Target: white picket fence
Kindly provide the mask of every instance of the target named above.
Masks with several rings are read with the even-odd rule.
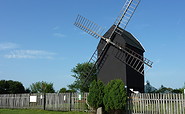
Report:
[[[160,93],[154,94],[147,94],[144,93],[140,94],[131,94],[128,100],[128,112],[131,114],[185,114],[185,95],[183,94],[158,94]]]

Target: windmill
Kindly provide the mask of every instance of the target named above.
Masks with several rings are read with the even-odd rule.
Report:
[[[143,92],[144,90],[144,65],[149,68],[151,68],[153,63],[153,62],[144,57],[143,55],[145,51],[144,49],[138,40],[130,33],[125,30],[125,29],[134,13],[140,2],[140,0],[126,0],[126,1],[119,15],[114,23],[110,29],[103,35],[104,29],[95,23],[80,15],[78,15],[74,24],[76,26],[96,38],[100,38],[100,41],[95,51],[89,61],[89,63],[94,63],[94,64],[93,68],[89,69],[87,69],[85,74],[86,78],[84,81],[84,85],[89,81],[90,81],[94,69],[97,69],[97,78],[101,80],[106,83],[107,83],[111,80],[116,79],[122,79],[127,87],[127,90],[132,89],[135,91]]]

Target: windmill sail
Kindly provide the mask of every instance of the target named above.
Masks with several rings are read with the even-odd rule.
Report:
[[[109,38],[111,38],[114,33],[115,32],[119,34],[121,34],[122,30],[117,27],[121,27],[121,28],[125,29],[134,13],[140,2],[140,0],[127,0],[124,5],[122,9],[121,10],[119,15],[114,23],[115,25],[114,29],[111,34]]]
[[[115,57],[119,60],[123,62],[138,72],[143,75],[144,75],[144,64],[151,68],[153,63],[153,62],[142,56],[138,54],[132,50],[128,48],[124,47],[123,49],[123,46],[121,50],[117,50],[117,54],[116,52]]]
[[[121,10],[119,15],[114,23],[116,26],[120,26],[121,28],[125,29],[134,13],[140,2],[140,0],[127,0],[124,5],[122,9]]]
[[[80,15],[78,15],[74,24],[74,25],[78,27],[89,34],[96,38],[101,38],[104,31],[104,29],[100,26],[93,22]]]

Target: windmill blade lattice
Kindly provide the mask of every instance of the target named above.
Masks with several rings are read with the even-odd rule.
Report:
[[[137,8],[138,4],[139,6],[140,0],[127,0],[124,5],[120,12],[120,13],[115,22],[114,21],[115,26],[110,36],[109,35],[109,40],[115,32],[121,35],[121,34],[123,31],[117,27],[123,27],[121,28],[125,29],[134,13]]]
[[[143,69],[144,65],[145,65],[151,68],[152,68],[152,66],[153,62],[146,58],[142,56],[130,49],[126,47],[120,47],[122,46],[116,48],[118,48],[117,54],[116,52],[115,57],[119,60],[123,62],[138,72],[143,75],[144,75],[144,67]]]
[[[114,23],[116,26],[120,26],[121,28],[125,29],[134,13],[141,0],[127,0],[124,5],[122,9],[123,10],[121,10],[119,15]]]
[[[84,17],[80,15],[78,15],[74,24],[74,25],[78,27],[89,34],[95,37],[96,38],[101,38],[103,33],[104,33],[104,29],[100,26]]]
[[[84,78],[83,86],[85,86],[89,80],[91,76],[94,72],[94,71],[97,71],[97,59],[98,55],[97,52],[98,54],[97,48],[95,51],[88,62],[88,64],[92,64],[91,63],[94,65],[90,68],[86,68],[84,72],[83,73],[85,80]],[[95,75],[98,73],[96,72],[95,72],[96,74]]]

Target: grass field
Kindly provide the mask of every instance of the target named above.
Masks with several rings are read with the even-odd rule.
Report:
[[[66,112],[56,111],[52,111],[38,110],[24,109],[0,109],[0,114],[89,114],[85,112]]]

